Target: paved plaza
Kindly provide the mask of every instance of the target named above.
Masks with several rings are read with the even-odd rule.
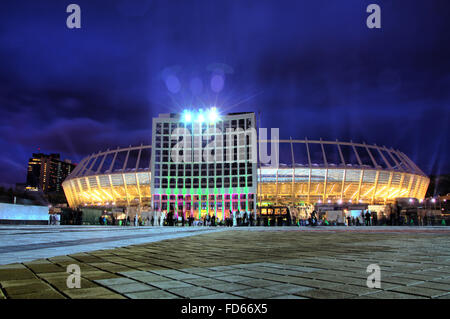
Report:
[[[182,227],[112,227],[78,226],[0,226],[0,298],[48,298],[171,299],[175,298],[210,299],[269,298],[284,299],[335,298],[342,299],[394,299],[450,298],[450,228],[442,227],[255,227],[248,228]],[[81,288],[67,288],[67,265],[78,264],[81,270]],[[381,266],[381,288],[368,288],[366,282],[369,275],[366,270],[371,263]]]

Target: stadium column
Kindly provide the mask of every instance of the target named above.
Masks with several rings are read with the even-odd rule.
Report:
[[[412,185],[414,181],[416,178],[416,176],[412,174],[410,174],[410,178],[408,188],[408,193],[407,191],[408,197],[411,197],[411,191]]]
[[[137,188],[138,192],[139,200],[140,205],[142,205],[142,198],[141,193],[140,186],[137,173],[135,173],[136,183]]]
[[[406,174],[404,173],[402,173],[401,176],[400,182],[398,187],[398,191],[400,194],[403,185],[404,179]]]
[[[359,184],[358,189],[358,202],[359,202],[361,191],[363,178],[364,172],[364,168],[361,172]],[[352,147],[359,165],[359,167],[363,167],[361,160],[359,156],[359,154],[356,149],[354,144],[352,144]]]
[[[339,144],[337,139],[336,138],[336,143],[338,150],[341,161],[344,166],[344,170],[342,179],[341,188],[341,198],[343,198],[344,192],[345,183],[346,177],[346,171],[345,166],[346,168],[346,163]]]
[[[276,176],[276,188],[275,201],[275,205],[278,205],[278,188],[279,190],[278,181],[278,169],[277,167]]]
[[[112,197],[113,195],[114,201],[116,201],[116,197],[114,195],[113,189],[112,178],[110,174],[107,175],[108,177],[110,187],[111,195]]]
[[[86,177],[82,177],[85,181],[89,191],[89,194],[92,194],[92,188],[91,190],[89,179]]]
[[[292,205],[295,206],[295,159],[293,150],[293,146],[292,137],[290,137],[291,154],[292,170],[292,176],[291,191]]]
[[[379,171],[376,171],[376,175],[375,180],[374,189],[371,200],[371,203],[374,204],[376,194],[378,185],[379,175]]]
[[[360,174],[359,184],[358,187],[357,200],[359,203],[361,192],[362,183],[364,172],[364,170],[362,170]]]
[[[384,203],[385,205],[388,197],[389,199],[389,197],[391,193],[391,187],[392,179],[394,172],[391,171],[389,175],[388,184],[388,190],[385,197],[384,198]]]
[[[341,198],[343,198],[344,192],[345,183],[346,177],[346,169],[344,169],[342,181],[341,188]]]
[[[324,164],[326,168],[325,172],[324,181],[323,199],[323,201],[324,203],[326,199],[327,187],[328,168],[328,164],[322,141],[322,138],[320,138],[320,144],[323,157]]]
[[[125,177],[123,173],[121,174],[122,178],[124,187],[127,203],[128,208],[130,205],[130,203],[127,189],[126,184]]]
[[[94,179],[95,177],[97,183],[97,187],[99,191],[104,189],[102,187],[102,185],[101,187],[100,181],[98,176],[94,176]]]
[[[416,183],[416,186],[414,190],[414,194],[413,196],[414,198],[418,198],[418,192],[422,185],[423,180],[424,181],[423,177],[419,176],[421,177],[418,177],[418,183]]]
[[[310,154],[309,147],[306,136],[305,138],[305,144],[307,152],[308,162],[309,169],[308,186],[308,190],[307,199],[308,205],[310,202],[310,197],[311,185],[311,181],[312,167]]]
[[[296,199],[295,194],[295,165],[293,165],[293,172],[292,176],[291,191],[292,201],[292,205],[295,206],[295,197]]]

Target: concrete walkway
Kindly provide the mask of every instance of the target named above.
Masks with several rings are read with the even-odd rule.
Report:
[[[0,265],[21,262],[29,261],[42,258],[47,258],[61,255],[105,249],[152,242],[173,238],[177,238],[195,235],[200,233],[219,231],[221,230],[216,228],[196,227],[125,227],[103,226],[34,226],[22,225],[20,226],[0,226]]]
[[[286,227],[218,228],[152,228],[66,227],[1,227],[0,255],[17,254],[15,258],[24,258],[37,252],[46,253],[54,248],[60,255],[0,266],[0,298],[106,298],[110,299],[139,298],[188,298],[197,299],[275,298],[288,299],[323,298],[354,299],[395,299],[450,298],[450,227],[326,227],[308,228]],[[78,265],[81,270],[81,288],[68,288],[67,283],[67,265]],[[377,264],[381,271],[381,288],[367,288],[367,266]],[[94,250],[89,250],[98,245],[110,244],[117,248]],[[138,244],[128,245],[134,240],[147,242]],[[75,248],[86,251],[76,253],[69,252]],[[91,243],[91,239],[101,243]]]

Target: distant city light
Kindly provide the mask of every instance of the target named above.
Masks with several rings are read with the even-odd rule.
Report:
[[[342,199],[339,199],[338,202],[338,204],[342,204]]]
[[[435,203],[437,201],[435,200],[437,199],[433,198],[431,199],[432,203]]]

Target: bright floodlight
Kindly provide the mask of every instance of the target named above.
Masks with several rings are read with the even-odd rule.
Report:
[[[218,113],[216,108],[214,107],[213,107],[209,110],[208,115],[208,120],[211,122],[216,122],[218,118]]]
[[[187,111],[185,111],[184,114],[184,122],[191,122],[192,120],[192,116],[191,112]]]
[[[200,112],[197,118],[198,122],[203,122],[205,119],[203,114],[201,113]]]

